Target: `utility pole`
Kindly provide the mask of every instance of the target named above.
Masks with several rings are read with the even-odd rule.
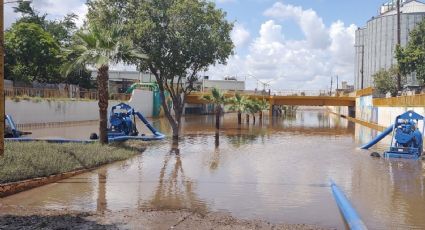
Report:
[[[402,0],[396,0],[397,16],[397,47],[400,47],[401,43],[401,20],[400,5],[400,1]],[[397,77],[397,85],[398,91],[400,91],[402,90],[401,81],[401,75],[398,70]]]
[[[5,116],[5,110],[4,89],[4,0],[0,0],[0,156],[4,156],[4,142]]]
[[[338,92],[339,86],[339,77],[337,74],[336,79],[337,79],[336,84],[336,89]]]
[[[333,81],[333,78],[331,75],[331,84],[329,94],[331,97],[332,95]]]

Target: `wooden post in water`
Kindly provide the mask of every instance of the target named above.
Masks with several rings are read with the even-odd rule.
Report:
[[[269,117],[273,117],[273,112],[274,98],[273,100],[272,96],[270,96],[269,103]]]
[[[0,155],[1,157],[4,153],[4,139],[5,117],[4,119],[5,111],[4,89],[4,0],[0,0]]]

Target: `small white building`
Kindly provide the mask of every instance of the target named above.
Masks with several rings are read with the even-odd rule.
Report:
[[[222,91],[244,91],[245,89],[245,81],[240,81],[236,79],[238,78],[232,77],[227,77],[223,80],[210,80],[208,76],[204,76],[200,82],[202,92],[203,91],[207,91],[213,88],[216,88]]]

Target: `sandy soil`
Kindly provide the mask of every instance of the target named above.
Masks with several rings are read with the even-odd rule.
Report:
[[[0,229],[96,229],[107,229],[143,229],[147,230],[160,229],[200,229],[236,230],[255,229],[283,229],[294,230],[317,229],[324,229],[319,227],[309,225],[273,224],[265,221],[257,220],[243,220],[235,218],[228,214],[215,212],[202,213],[184,210],[128,210],[117,212],[87,213],[77,213],[64,210],[60,211],[36,210],[31,210],[21,207],[0,207]]]

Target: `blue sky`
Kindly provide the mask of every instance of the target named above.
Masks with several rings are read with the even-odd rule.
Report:
[[[384,1],[382,0],[355,0],[351,1],[343,0],[285,0],[280,2],[297,6],[301,6],[306,9],[310,8],[317,12],[323,19],[325,24],[328,25],[335,21],[340,20],[347,24],[354,24],[359,26],[363,26],[367,20],[376,15],[379,7]],[[232,21],[237,21],[249,27],[251,31],[256,31],[267,18],[263,13],[267,9],[278,1],[268,0],[223,0],[219,1],[216,1],[217,6],[225,10],[228,14],[228,19]],[[286,22],[283,31],[288,37],[297,38],[301,38],[302,34],[298,27],[292,22]]]
[[[215,79],[222,79],[226,76],[232,75],[243,79],[247,78],[247,88],[252,89],[257,87],[258,83],[252,76],[264,82],[270,82],[272,90],[297,89],[324,89],[328,88],[331,76],[339,75],[339,79],[352,83],[354,72],[354,33],[358,26],[364,26],[368,19],[377,14],[379,7],[385,0],[360,0],[356,1],[334,0],[214,0],[218,7],[226,11],[229,20],[236,22],[232,37],[236,47],[236,54],[229,58],[228,64],[223,66],[212,66],[209,71],[205,73]],[[88,8],[84,4],[85,0],[33,0],[35,7],[41,12],[49,14],[51,18],[57,18],[71,12],[81,16],[80,25]],[[6,21],[6,27],[12,23],[18,16],[12,12],[10,4],[5,9]]]

